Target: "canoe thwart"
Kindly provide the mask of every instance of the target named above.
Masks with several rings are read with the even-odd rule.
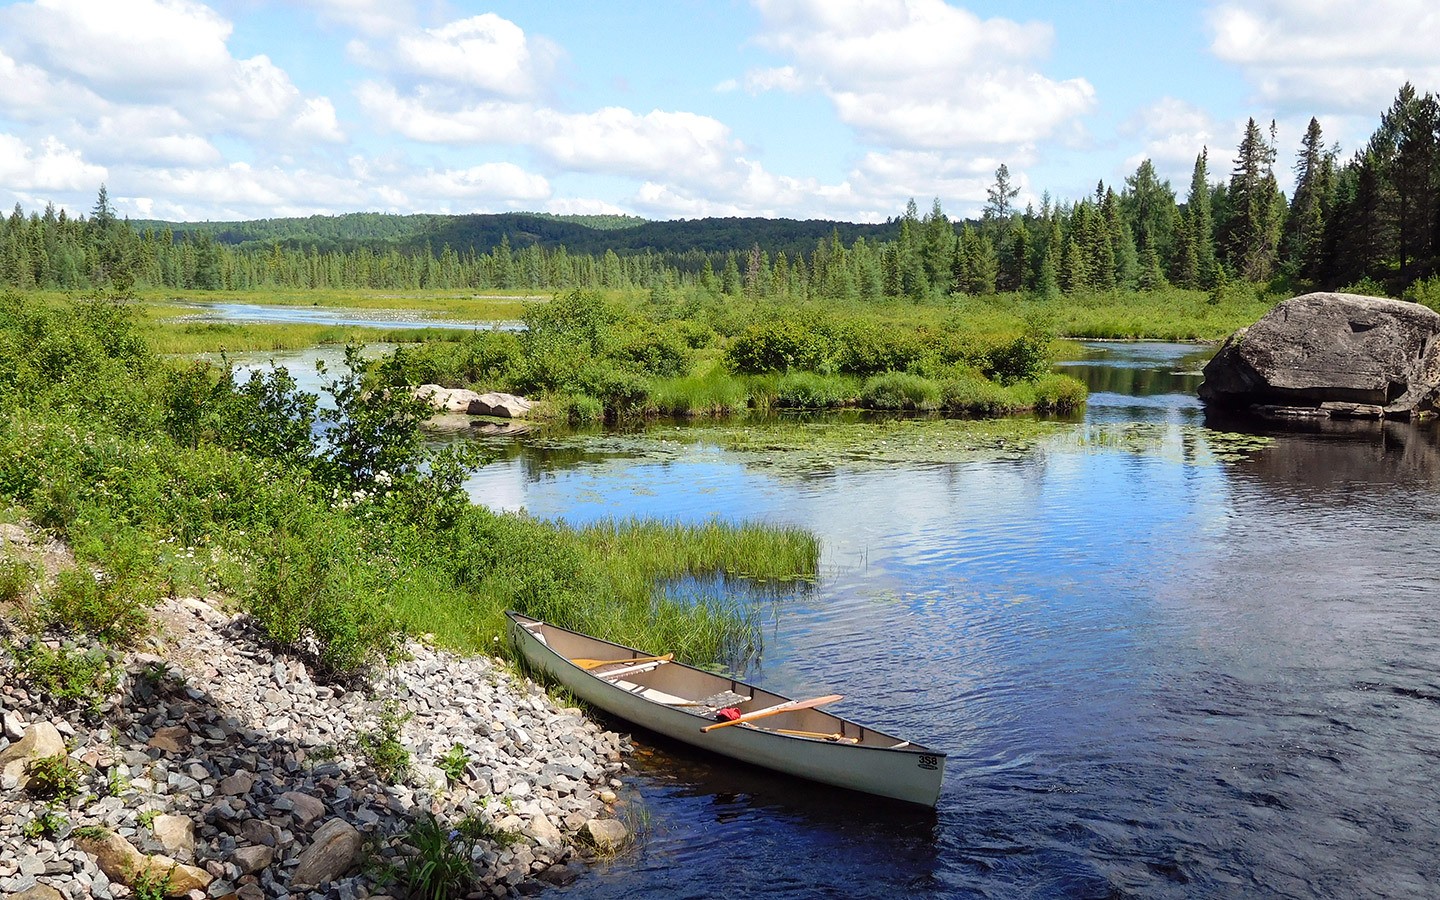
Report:
[[[576,658],[569,660],[574,664],[585,670],[591,670],[611,665],[657,661],[668,661],[673,660],[673,652],[658,656],[638,657],[605,660],[585,658]]]

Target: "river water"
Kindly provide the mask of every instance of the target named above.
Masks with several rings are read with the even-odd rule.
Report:
[[[704,445],[675,458],[526,451],[488,467],[470,484],[476,500],[577,523],[605,516],[759,519],[807,526],[824,541],[820,584],[789,597],[762,599],[766,645],[754,678],[795,696],[843,692],[842,714],[949,752],[945,790],[934,814],[912,812],[741,768],[641,734],[627,816],[645,830],[638,849],[551,893],[591,897],[1411,897],[1440,895],[1440,585],[1432,560],[1440,529],[1440,452],[1434,431],[1408,428],[1275,434],[1267,447],[1231,454],[1194,397],[1206,351],[1183,345],[1093,345],[1093,359],[1067,367],[1093,389],[1083,420],[1021,454],[986,461],[859,468],[765,466]],[[1257,426],[1226,422],[1223,429],[1263,433]]]
[[[623,814],[644,833],[637,849],[548,894],[587,897],[991,897],[995,898],[1440,897],[1440,579],[1432,562],[1440,530],[1440,447],[1435,430],[1397,427],[1287,433],[1241,422],[1210,422],[1194,397],[1206,351],[1176,344],[1092,345],[1089,360],[1066,367],[1093,390],[1084,417],[1021,451],[968,462],[781,466],[700,443],[661,457],[636,452],[568,452],[522,443],[469,482],[476,501],[574,522],[636,514],[702,522],[713,516],[804,525],[824,542],[820,583],[781,597],[756,597],[764,623],[764,655],[749,677],[795,697],[843,692],[842,715],[949,752],[946,782],[937,811],[923,813],[770,776],[640,733]],[[1259,449],[1224,433],[1269,434]]]

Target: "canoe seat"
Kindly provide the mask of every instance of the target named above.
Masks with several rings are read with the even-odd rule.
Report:
[[[683,698],[666,693],[657,689],[622,680],[615,680],[610,683],[629,692],[653,701],[669,705],[681,704],[688,702]]]

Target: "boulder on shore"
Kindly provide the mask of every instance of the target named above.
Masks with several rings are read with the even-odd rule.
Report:
[[[476,414],[502,418],[524,418],[530,411],[533,405],[528,399],[505,393],[490,392],[479,396],[477,404],[478,408],[471,410]]]
[[[1198,396],[1209,404],[1283,416],[1406,419],[1435,412],[1440,393],[1440,314],[1412,302],[1340,293],[1311,293],[1283,301],[1253,325],[1233,333],[1205,367]]]
[[[438,411],[445,413],[457,413],[504,418],[524,418],[534,406],[529,399],[506,393],[490,392],[482,394],[466,389],[446,388],[436,384],[424,384],[412,389],[413,396],[427,402]]]

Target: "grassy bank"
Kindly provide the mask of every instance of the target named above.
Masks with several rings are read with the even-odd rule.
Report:
[[[80,569],[102,574],[55,584],[25,614],[32,622],[126,640],[143,632],[137,624],[158,595],[196,593],[224,595],[254,615],[273,637],[341,676],[389,654],[401,632],[430,633],[444,646],[504,652],[502,610],[513,608],[639,646],[661,648],[702,664],[738,659],[754,648],[758,636],[748,610],[722,595],[697,599],[667,596],[666,580],[698,574],[790,583],[813,578],[819,550],[813,537],[793,530],[717,523],[699,528],[659,522],[622,522],[578,530],[520,515],[501,515],[469,504],[459,486],[470,460],[462,449],[425,453],[417,429],[427,410],[404,397],[362,390],[367,363],[359,359],[329,386],[335,408],[321,410],[281,372],[236,385],[203,364],[177,366],[160,360],[144,340],[134,307],[97,300],[63,308],[11,295],[0,299],[0,356],[16,364],[0,372],[0,499],[72,545]],[[329,441],[316,445],[312,426],[319,418],[329,426]]]

